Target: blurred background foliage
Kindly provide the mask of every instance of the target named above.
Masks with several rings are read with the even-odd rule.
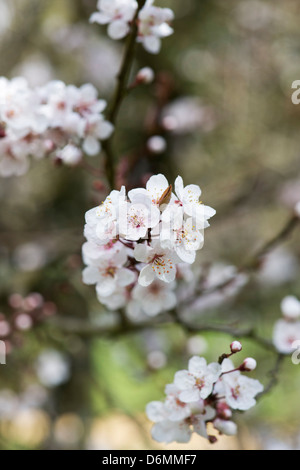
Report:
[[[170,6],[175,12],[174,35],[164,41],[161,55],[151,56],[138,46],[135,70],[150,65],[158,75],[158,82],[149,88],[141,87],[129,95],[122,108],[114,141],[119,161],[119,181],[131,186],[141,183],[143,175],[163,171],[171,179],[180,173],[186,183],[200,184],[204,201],[217,210],[203,250],[198,256],[199,266],[221,263],[238,266],[283,227],[300,195],[299,121],[300,108],[291,103],[291,83],[300,78],[300,42],[299,23],[300,5],[297,0],[157,0],[158,6]],[[60,332],[54,325],[43,323],[18,338],[0,374],[0,445],[2,449],[150,449],[160,447],[150,439],[150,426],[144,415],[145,404],[152,400],[162,399],[165,384],[171,382],[175,371],[185,367],[191,354],[202,354],[212,361],[229,348],[230,337],[217,334],[189,335],[176,325],[112,338],[86,338]],[[60,317],[88,319],[98,325],[112,324],[115,314],[102,311],[93,290],[81,283],[81,250],[84,213],[106,196],[105,180],[99,181],[79,168],[69,169],[54,166],[50,161],[37,162],[25,177],[0,180],[0,311],[7,316],[12,314],[8,299],[14,292],[24,296],[37,291],[47,300],[55,304]],[[122,55],[123,45],[107,39],[106,28],[88,24],[89,15],[95,10],[97,0],[0,0],[0,74],[9,77],[23,75],[34,85],[43,84],[53,78],[78,85],[91,81],[99,90],[100,96],[109,100],[114,88],[114,80]],[[274,322],[280,317],[280,301],[284,295],[299,295],[299,228],[286,243],[270,255],[262,268],[230,303],[201,311],[202,323],[218,320],[226,324],[238,321],[243,326],[254,324],[262,335],[270,339]],[[245,416],[238,417],[240,433],[238,438],[221,439],[215,448],[232,449],[300,447],[299,369],[287,358],[278,387]],[[171,132],[165,132],[168,147],[165,154],[155,156],[144,151],[146,139],[161,128],[161,120],[176,111],[181,126]],[[249,340],[243,342],[245,356],[254,356],[260,365],[254,376],[266,382],[275,357]],[[198,436],[188,445],[171,445],[166,448],[212,449]],[[103,162],[98,156],[89,162],[99,169]],[[126,164],[130,170],[123,176]]]

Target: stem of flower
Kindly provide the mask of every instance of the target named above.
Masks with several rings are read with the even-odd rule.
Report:
[[[107,114],[107,118],[111,123],[115,125],[117,120],[118,114],[123,100],[126,96],[128,92],[128,81],[134,58],[134,54],[138,29],[137,21],[140,10],[144,7],[146,0],[138,0],[138,8],[131,27],[131,31],[127,39],[124,55],[120,71],[117,77],[117,85],[112,102]],[[105,169],[108,181],[112,190],[115,186],[115,163],[116,159],[112,150],[112,138],[103,143],[103,149],[106,155],[105,162]]]

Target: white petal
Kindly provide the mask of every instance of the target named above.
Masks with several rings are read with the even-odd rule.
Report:
[[[144,37],[143,43],[144,47],[148,52],[153,54],[157,54],[160,52],[161,46],[161,41],[158,37],[154,36],[149,36],[145,38]]]
[[[118,270],[117,275],[117,281],[119,286],[125,287],[134,283],[136,279],[136,274],[132,271],[128,269],[124,268],[122,268]]]
[[[108,34],[112,39],[117,40],[124,38],[129,32],[130,29],[128,24],[125,22],[121,20],[116,20],[111,23],[108,28]]]
[[[149,247],[143,243],[144,244],[138,244],[135,249],[134,252],[134,256],[137,261],[146,263],[148,261],[149,253],[151,253],[153,250]]]
[[[164,403],[157,401],[153,401],[146,406],[146,413],[148,418],[152,421],[156,423],[163,421],[166,417],[166,413],[164,405]]]
[[[94,156],[98,154],[101,150],[101,145],[99,141],[95,138],[91,136],[88,136],[84,141],[83,145],[83,149],[86,154],[90,156]]]
[[[146,287],[150,285],[153,281],[155,277],[154,273],[151,266],[149,265],[148,265],[144,267],[140,273],[140,275],[138,281],[140,285]]]
[[[98,283],[96,287],[97,293],[98,295],[103,297],[107,297],[113,294],[115,290],[116,286],[116,284],[115,279],[111,277],[107,277],[107,278],[100,280],[102,281]]]
[[[88,266],[88,267],[84,269],[82,274],[83,278],[83,283],[87,285],[93,285],[97,283],[101,278],[101,276],[97,267],[92,266]]]
[[[184,370],[176,372],[174,379],[174,383],[178,388],[180,390],[184,390],[192,388],[195,384],[195,379],[188,371]]]
[[[196,375],[197,377],[201,376],[205,373],[207,365],[207,363],[205,359],[197,356],[193,356],[189,361],[189,366],[188,364],[189,372],[192,374]]]
[[[107,15],[103,13],[99,12],[96,12],[92,14],[89,21],[91,22],[89,23],[97,23],[102,25],[104,24],[108,24],[111,20],[111,18]]]
[[[105,140],[109,138],[112,134],[114,130],[114,127],[110,122],[106,121],[102,121],[99,125],[97,133],[98,138],[101,140]]]
[[[191,403],[195,402],[200,399],[200,394],[198,389],[196,388],[188,390],[186,390],[181,392],[179,396],[179,399],[184,403]]]

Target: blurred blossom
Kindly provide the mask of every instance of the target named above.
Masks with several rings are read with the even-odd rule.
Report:
[[[25,272],[29,272],[37,270],[42,268],[46,265],[47,261],[47,255],[45,247],[40,244],[36,243],[27,243],[17,247],[15,251],[13,256],[14,262],[18,269]]]
[[[28,82],[31,87],[35,87],[44,85],[51,80],[55,79],[55,71],[46,57],[40,54],[34,54],[25,58],[25,60],[14,69],[13,74],[15,76],[21,76],[25,78]]]
[[[55,439],[60,445],[65,446],[76,446],[79,442],[83,436],[84,432],[84,426],[82,420],[76,414],[70,413],[59,416],[55,422],[54,427],[54,435]]]
[[[55,350],[45,350],[38,358],[36,364],[36,372],[40,381],[44,386],[52,388],[52,387],[56,387],[68,381],[70,377],[70,363],[65,355]]]
[[[33,322],[32,318],[28,315],[24,313],[23,314],[19,314],[15,319],[15,325],[17,328],[17,329],[25,331],[30,329],[32,327],[33,323]]]
[[[258,275],[258,279],[262,284],[271,286],[284,284],[293,281],[297,276],[299,272],[299,265],[296,256],[285,248],[279,247],[274,250],[266,256],[263,263],[260,271]]]
[[[198,98],[190,97],[186,97],[178,99],[165,108],[162,117],[162,124],[164,128],[177,134],[186,134],[200,129],[206,132],[212,131],[216,126],[216,118],[214,109],[209,106],[204,106]]]
[[[147,146],[149,151],[155,154],[160,154],[165,152],[167,148],[167,143],[165,139],[163,137],[159,136],[152,136],[147,142]]]
[[[208,346],[206,340],[202,337],[197,335],[192,337],[187,340],[186,349],[188,354],[192,356],[195,355],[200,355],[206,352]]]
[[[268,4],[264,2],[256,0],[244,0],[240,2],[236,8],[235,13],[237,22],[243,27],[252,31],[256,31],[268,27],[272,22],[277,12],[275,7]]]
[[[110,91],[115,83],[115,78],[118,72],[119,66],[121,59],[121,46],[98,35],[94,35],[89,27],[78,24],[76,25],[64,26],[51,32],[51,41],[64,53],[68,55],[71,54],[78,64],[78,73],[82,75],[82,81],[91,81],[103,93]]]
[[[151,369],[157,370],[161,369],[166,366],[167,362],[167,358],[165,354],[161,351],[153,351],[148,354],[147,359],[148,364]]]
[[[0,320],[0,338],[4,338],[8,336],[10,334],[11,330],[11,328],[8,322],[6,321],[1,317]]]

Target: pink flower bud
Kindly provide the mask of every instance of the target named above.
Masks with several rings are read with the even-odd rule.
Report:
[[[251,358],[246,358],[241,366],[240,370],[243,371],[250,372],[255,370],[257,366],[257,363],[255,359]]]
[[[230,348],[231,348],[231,352],[234,354],[240,352],[242,349],[242,344],[238,341],[233,341],[235,342],[231,343]]]
[[[142,68],[138,73],[136,78],[139,84],[140,83],[146,84],[150,84],[154,81],[155,75],[154,71],[149,67],[144,67],[146,68]]]

